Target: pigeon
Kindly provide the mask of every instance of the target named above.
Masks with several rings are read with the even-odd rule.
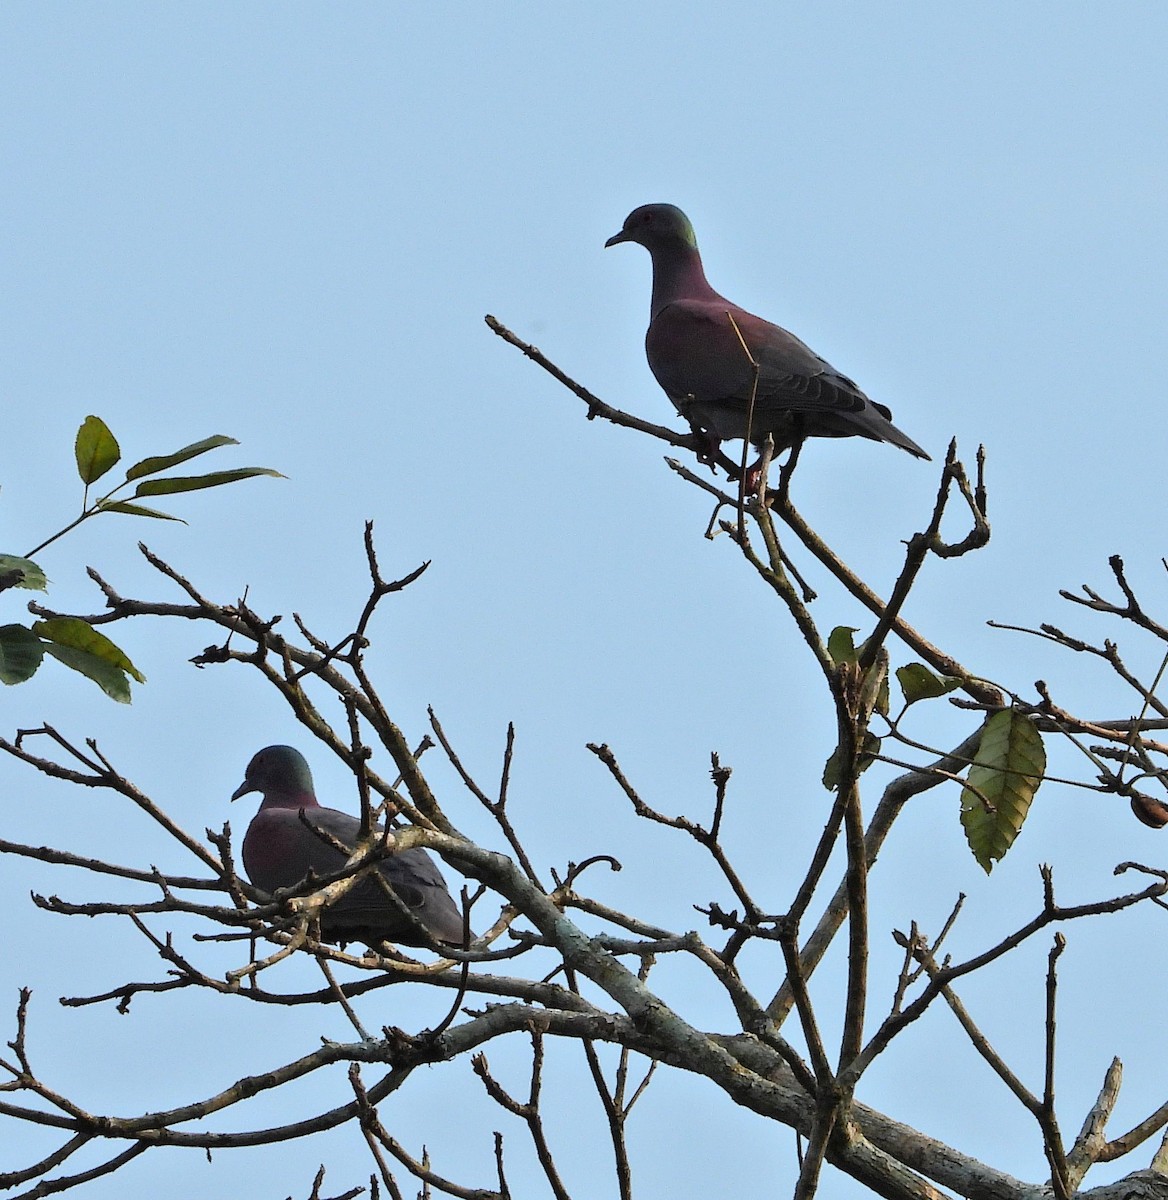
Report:
[[[244,781],[232,796],[232,801],[254,791],[263,794],[263,804],[247,829],[242,848],[243,862],[251,883],[269,893],[300,884],[312,872],[319,877],[338,871],[348,857],[309,827],[318,828],[346,847],[356,847],[360,834],[359,818],[318,804],[309,767],[303,755],[291,746],[273,745],[259,751],[247,765]],[[376,870],[436,941],[461,946],[464,938],[464,919],[431,857],[420,847],[398,852],[381,861]],[[321,912],[321,937],[341,943],[357,939],[375,947],[383,940],[417,947],[429,944],[396,907],[375,879],[366,877]]]
[[[775,455],[800,443],[805,436],[859,436],[896,445],[923,460],[931,456],[892,424],[890,409],[869,399],[850,378],[844,376],[790,332],[748,312],[720,295],[707,283],[692,224],[682,210],[670,204],[650,204],[636,208],[605,247],[631,241],[643,245],[651,254],[653,273],[651,317],[645,343],[648,363],[656,379],[682,416],[708,434],[715,449],[719,440],[749,437],[760,448],[771,433]],[[747,423],[754,375],[751,357],[760,364],[752,418]]]

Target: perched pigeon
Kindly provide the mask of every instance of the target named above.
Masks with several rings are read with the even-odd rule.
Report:
[[[306,821],[348,847],[356,847],[361,823],[357,817],[317,804],[308,763],[295,748],[276,744],[259,751],[248,764],[244,780],[231,799],[259,791],[264,799],[245,836],[241,853],[250,882],[267,892],[300,884],[312,870],[319,877],[340,870],[347,857],[308,828]],[[383,860],[376,870],[437,941],[458,945],[463,943],[463,918],[434,862],[423,849],[412,847]],[[374,946],[382,940],[414,946],[425,945],[420,936],[393,904],[375,879],[363,879],[321,913],[322,936],[333,941],[363,940]]]
[[[759,447],[771,433],[777,453],[797,443],[805,436],[859,436],[892,443],[918,457],[928,459],[926,452],[891,423],[891,410],[868,399],[852,380],[841,374],[789,332],[748,312],[722,297],[707,283],[692,224],[679,207],[654,203],[635,209],[605,247],[624,242],[638,242],[651,253],[653,271],[651,318],[645,341],[650,369],[681,415],[718,439],[743,438],[747,432],[747,417],[753,382],[753,367],[742,345],[743,339],[760,368],[749,437]]]

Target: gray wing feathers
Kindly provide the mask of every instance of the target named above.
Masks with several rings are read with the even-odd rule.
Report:
[[[462,943],[463,918],[431,856],[422,848],[412,848],[392,855],[377,866],[378,873],[425,927],[439,941]],[[362,880],[326,910],[321,929],[328,935],[361,937],[420,944],[417,932],[373,879]],[[304,819],[347,847],[355,847],[360,837],[360,820],[333,808],[304,809]],[[303,873],[310,867],[320,875],[342,868],[346,856],[305,827],[304,836],[317,842]]]

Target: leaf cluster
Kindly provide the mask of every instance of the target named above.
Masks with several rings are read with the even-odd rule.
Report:
[[[141,499],[217,487],[259,475],[282,476],[270,468],[249,467],[192,476],[163,475],[172,468],[220,447],[238,444],[236,440],[221,434],[208,437],[171,453],[143,458],[126,469],[124,479],[108,492],[91,501],[88,490],[121,460],[121,448],[103,419],[90,414],[77,431],[74,448],[77,470],[84,488],[80,515],[23,556],[0,553],[0,592],[14,588],[47,592],[49,579],[32,557],[90,518],[106,512],[181,522],[179,517],[136,502]],[[126,704],[131,700],[130,679],[145,683],[145,677],[117,645],[82,619],[59,616],[26,625],[14,622],[0,625],[0,683],[13,685],[27,681],[37,671],[47,655],[95,682],[110,698]],[[124,490],[136,484],[128,497]]]
[[[988,873],[1010,849],[1021,830],[1045,771],[1046,755],[1042,737],[1032,717],[1013,707],[989,714],[981,730],[979,744],[962,792],[960,819],[969,847],[979,865]],[[855,627],[838,626],[827,639],[827,652],[838,669],[859,673],[864,721],[863,741],[857,763],[857,774],[866,770],[880,755],[883,739],[867,727],[867,719],[874,714],[886,719],[893,731],[907,710],[915,704],[941,699],[961,687],[961,679],[938,674],[920,662],[910,662],[894,671],[904,701],[898,718],[890,721],[890,697],[886,659],[861,670],[865,646],[854,646]],[[838,746],[825,764],[821,782],[830,791],[838,791],[843,774],[843,760]]]

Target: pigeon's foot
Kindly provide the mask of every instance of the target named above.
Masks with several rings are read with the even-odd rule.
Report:
[[[699,444],[697,455],[699,462],[715,470],[721,457],[720,450],[722,440],[708,430],[697,430]]]

